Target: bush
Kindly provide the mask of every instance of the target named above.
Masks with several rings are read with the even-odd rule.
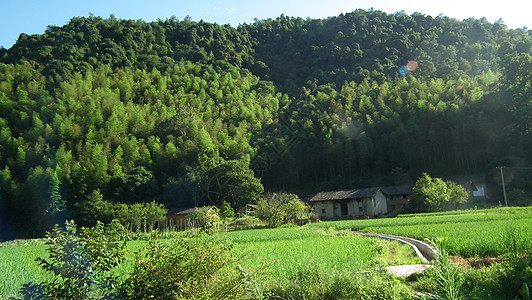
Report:
[[[468,198],[468,194],[463,187],[450,181],[445,182],[439,178],[433,178],[424,172],[421,177],[417,181],[413,189],[412,194],[408,201],[406,207],[408,211],[416,213],[421,212],[428,212],[443,211],[455,209],[461,204],[465,203]]]
[[[508,199],[511,204],[517,206],[528,206],[532,204],[532,199],[531,195],[524,190],[520,189],[513,189],[515,190],[511,190],[508,194]]]
[[[84,228],[78,229],[73,221],[68,221],[64,230],[56,225],[52,232],[47,234],[45,244],[48,245],[49,259],[37,258],[36,260],[43,269],[54,273],[54,281],[37,284],[30,283],[23,286],[21,293],[28,299],[86,299],[113,298],[116,293],[116,287],[119,280],[111,273],[112,269],[119,265],[123,261],[125,242],[120,241],[123,228],[117,220],[106,226],[99,222],[92,228]]]
[[[251,229],[262,228],[267,227],[268,223],[256,217],[250,216],[243,216],[241,217],[236,219],[229,223],[230,228],[236,230],[242,230]]]
[[[123,299],[240,299],[249,298],[249,291],[245,288],[250,275],[236,267],[232,267],[236,259],[230,255],[231,244],[205,236],[169,240],[164,242],[153,240],[149,242],[148,246],[140,250],[136,255],[134,270],[121,288]]]
[[[312,214],[312,208],[298,199],[297,195],[281,193],[279,195],[274,193],[260,199],[257,203],[256,216],[262,220],[267,221],[270,227],[276,227],[284,223],[293,223],[298,220],[309,219]]]

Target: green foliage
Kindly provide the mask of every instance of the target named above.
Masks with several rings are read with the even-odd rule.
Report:
[[[191,214],[187,216],[187,220],[192,223],[192,227],[197,228],[202,227],[208,232],[217,231],[220,224],[220,219],[218,210],[214,207],[203,207],[199,208],[195,208],[195,211]]]
[[[418,179],[413,189],[412,194],[407,205],[411,212],[417,212],[440,211],[449,210],[457,208],[459,204],[466,202],[469,196],[463,187],[452,182],[445,182],[439,178],[432,178],[424,172],[422,176]]]
[[[248,157],[232,160],[226,160],[220,156],[217,150],[212,150],[205,154],[200,155],[199,165],[189,170],[189,177],[193,179],[199,191],[201,197],[208,199],[209,203],[220,205],[226,200],[231,206],[240,207],[246,204],[255,202],[263,192],[263,187],[259,180],[254,175],[253,171],[249,169],[250,162]]]
[[[435,279],[437,283],[437,288],[436,293],[441,299],[456,300],[463,298],[463,289],[462,291],[463,279],[459,271],[459,266],[454,265],[449,259],[447,251],[445,249],[445,243],[447,238],[439,237],[441,238],[435,240],[434,243],[438,252],[437,254],[435,266]]]
[[[38,284],[30,283],[24,286],[21,292],[24,296],[39,299],[96,299],[113,297],[116,292],[116,286],[119,280],[110,272],[123,260],[125,243],[119,240],[124,228],[116,221],[107,226],[97,222],[95,227],[78,229],[72,220],[66,223],[66,228],[62,229],[56,226],[52,232],[48,233],[46,243],[49,255],[49,259],[37,258],[40,266],[45,270],[54,274],[54,280],[49,281]]]
[[[235,213],[233,209],[228,202],[224,201],[220,207],[218,213],[221,218],[225,220],[232,218],[235,216]]]
[[[514,189],[510,191],[509,191],[507,196],[511,205],[520,206],[528,206],[532,204],[532,195],[526,191],[521,189]]]
[[[121,288],[123,299],[250,299],[250,293],[246,286],[248,274],[234,265],[237,261],[237,257],[233,256],[230,251],[231,247],[230,243],[199,236],[195,237],[173,239],[162,242],[153,240],[136,254],[134,270]]]
[[[302,220],[309,219],[311,215],[311,209],[310,205],[304,203],[294,194],[288,194],[282,193],[278,194],[274,193],[266,196],[257,201],[257,207],[255,213],[258,218],[268,222],[270,227],[276,227],[284,223],[292,223],[298,220]]]
[[[410,16],[403,13],[387,14],[377,10],[361,10],[321,20],[286,17],[258,21],[237,27],[173,19],[148,22],[96,17],[75,17],[62,27],[50,26],[43,35],[22,35],[11,49],[3,50],[0,59],[0,166],[9,188],[2,189],[0,206],[7,209],[1,227],[13,237],[40,235],[65,216],[74,216],[78,224],[92,224],[103,217],[100,202],[132,204],[154,200],[171,208],[221,204],[226,201],[235,208],[259,199],[264,189],[315,192],[327,184],[341,189],[354,182],[362,186],[384,185],[394,180],[392,169],[404,169],[407,176],[425,171],[446,175],[485,171],[487,166],[508,158],[514,163],[532,160],[530,153],[519,149],[530,149],[530,70],[532,39],[525,30],[509,30],[500,22],[472,19],[460,21],[441,16],[435,18],[416,13]],[[401,77],[396,70],[410,60],[418,60],[419,69]],[[510,189],[531,190],[526,180]]]
[[[269,299],[344,299],[415,299],[411,289],[403,282],[384,273],[355,274],[327,273],[320,272],[309,267],[308,270],[303,270],[292,277],[277,283],[269,290],[266,293]]]
[[[103,200],[103,196],[99,190],[95,190],[83,201],[79,202],[75,204],[75,208],[78,215],[78,219],[80,223],[86,226],[94,226],[99,222],[110,223],[114,216],[113,211],[113,205],[107,201]]]
[[[152,232],[157,222],[165,220],[167,211],[165,206],[154,201],[146,203],[137,203],[130,205],[120,203],[114,204],[111,208],[114,217],[131,232],[138,232],[142,231],[145,233]]]
[[[167,210],[166,209],[162,204],[159,204],[154,201],[148,203],[146,203],[144,208],[146,212],[145,215],[146,216],[145,223],[146,223],[148,228],[147,227],[148,232],[151,232],[158,221],[163,221],[166,217]]]

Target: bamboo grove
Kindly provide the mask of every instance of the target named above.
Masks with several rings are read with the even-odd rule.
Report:
[[[87,213],[95,214],[88,219],[99,219],[97,206],[103,203],[160,203],[169,208],[229,203],[235,208],[257,200],[266,189],[310,193],[322,189],[410,182],[423,172],[444,176],[472,172],[489,172],[499,165],[524,167],[531,158],[531,120],[532,36],[526,29],[508,30],[502,21],[490,23],[483,19],[454,20],[447,17],[360,10],[323,20],[282,17],[233,26],[173,19],[149,22],[96,17],[76,17],[62,27],[50,26],[43,35],[21,35],[14,47],[0,51],[0,239],[40,235],[54,223],[73,217],[82,225]],[[407,75],[398,73],[399,68],[414,59],[420,67]],[[516,187],[530,191],[529,180],[522,178],[514,182]]]

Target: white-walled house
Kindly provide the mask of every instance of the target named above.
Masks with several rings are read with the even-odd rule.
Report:
[[[388,212],[387,207],[387,200],[385,195],[380,187],[373,188],[368,188],[349,190],[339,191],[321,192],[316,195],[310,200],[314,205],[316,214],[321,218],[347,218],[374,217],[386,214]]]

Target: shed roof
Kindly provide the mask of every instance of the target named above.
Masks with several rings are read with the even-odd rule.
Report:
[[[363,198],[368,198],[373,196],[382,188],[378,187],[374,187],[372,188],[368,188],[348,190],[338,191],[321,192],[316,195],[310,200],[311,202],[318,201],[344,200],[350,199]]]
[[[198,208],[199,207],[195,207],[193,208],[177,208],[168,210],[167,214],[165,215],[186,215],[194,213]],[[213,206],[209,207],[207,207],[211,209],[215,207]]]

